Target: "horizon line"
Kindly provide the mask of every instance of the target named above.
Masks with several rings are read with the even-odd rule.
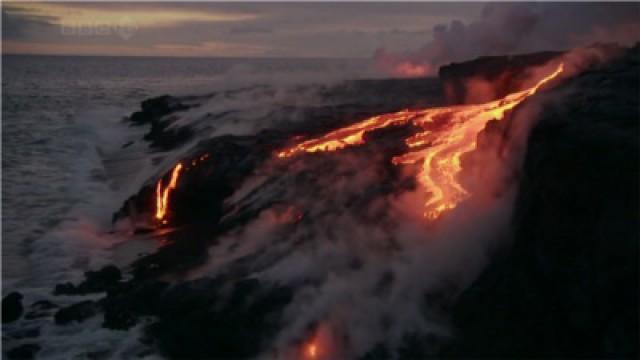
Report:
[[[373,57],[338,57],[306,56],[223,56],[196,56],[162,55],[122,55],[100,54],[71,54],[23,53],[8,53],[2,52],[1,56],[31,56],[54,57],[98,57],[141,58],[160,58],[183,59],[246,59],[269,60],[285,59],[306,60],[371,60]]]

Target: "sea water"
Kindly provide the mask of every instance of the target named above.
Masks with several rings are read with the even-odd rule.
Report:
[[[91,57],[3,55],[2,61],[2,288],[4,293],[39,281],[64,280],[77,266],[78,274],[91,265],[93,253],[83,257],[77,253],[108,245],[96,240],[96,227],[86,223],[84,217],[90,213],[102,223],[107,223],[119,204],[96,200],[97,196],[114,199],[108,177],[105,173],[101,155],[122,145],[128,137],[139,138],[141,129],[133,129],[121,122],[122,118],[137,110],[141,101],[147,98],[164,94],[196,94],[243,85],[278,81],[305,82],[321,79],[325,81],[363,76],[363,61],[303,59],[248,59]],[[72,268],[62,262],[66,275],[58,274],[54,263],[72,253],[75,258]],[[61,228],[61,224],[70,222],[78,225]]]

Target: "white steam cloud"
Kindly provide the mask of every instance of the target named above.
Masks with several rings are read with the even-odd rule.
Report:
[[[191,278],[237,273],[294,289],[294,300],[285,308],[283,324],[275,341],[262,352],[263,358],[298,359],[308,343],[316,345],[319,359],[358,358],[382,344],[393,354],[409,336],[417,335],[431,340],[429,351],[434,351],[451,335],[444,308],[481,271],[496,246],[509,239],[512,206],[517,187],[516,176],[525,152],[527,136],[540,110],[540,101],[531,99],[515,112],[508,128],[502,128],[506,136],[486,130],[482,144],[473,154],[473,161],[482,165],[471,171],[463,171],[460,176],[474,177],[463,183],[473,185],[471,198],[461,203],[437,223],[426,222],[422,216],[428,192],[419,187],[401,186],[415,178],[418,167],[401,167],[397,179],[386,176],[388,160],[383,152],[363,146],[332,153],[305,155],[287,160],[274,159],[256,171],[256,175],[244,183],[226,203],[232,210],[264,209],[246,225],[224,235],[209,250],[209,263],[189,274]],[[558,60],[564,63],[567,76],[575,75],[588,65],[605,60],[609,56],[602,49],[588,48],[568,53]],[[558,65],[554,62],[528,71],[534,83]],[[541,94],[543,101],[558,100],[563,91],[554,91],[554,99]],[[498,126],[507,126],[503,120]]]
[[[457,21],[435,26],[433,30],[433,39],[415,50],[402,53],[392,53],[383,48],[378,49],[374,56],[378,68],[387,73],[396,76],[430,76],[437,75],[438,68],[444,64],[472,59],[481,56],[522,53],[546,50],[567,50],[571,48],[590,45],[597,42],[617,43],[621,45],[629,45],[640,40],[640,3],[498,3],[486,5],[480,19],[468,24]]]

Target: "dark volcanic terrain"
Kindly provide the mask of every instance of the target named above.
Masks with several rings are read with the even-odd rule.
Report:
[[[141,236],[153,234],[164,243],[156,252],[139,257],[126,269],[110,266],[87,273],[84,282],[57,284],[50,302],[24,304],[18,293],[3,298],[3,322],[28,322],[30,318],[49,318],[60,326],[103,316],[102,327],[122,331],[143,324],[145,344],[170,358],[252,358],[273,352],[274,342],[286,339],[302,345],[306,339],[282,334],[291,322],[291,304],[298,304],[309,289],[324,290],[331,271],[359,286],[353,273],[372,266],[371,258],[388,260],[404,246],[395,236],[404,229],[385,209],[389,197],[417,188],[415,179],[387,161],[406,147],[402,141],[412,131],[410,124],[367,134],[367,145],[321,155],[307,154],[287,162],[274,161],[274,152],[292,143],[292,138],[315,136],[380,113],[462,102],[468,95],[463,85],[470,76],[498,81],[495,99],[522,87],[521,71],[564,55],[553,52],[515,57],[496,57],[442,67],[440,79],[386,80],[357,81],[314,89],[323,104],[279,108],[264,117],[274,117],[273,126],[251,135],[225,135],[199,140],[197,128],[178,124],[181,114],[207,102],[224,101],[232,92],[180,98],[166,96],[145,101],[126,123],[150,129],[143,139],[157,156],[177,148],[186,150],[181,162],[185,167],[176,188],[170,193],[170,210],[165,224],[153,221],[157,182],[170,183],[173,169],[164,169],[114,212],[113,224],[136,223],[131,232]],[[490,248],[488,266],[466,287],[441,280],[420,295],[425,316],[451,328],[450,333],[430,332],[404,334],[396,348],[377,340],[368,350],[342,354],[367,359],[447,357],[456,358],[568,357],[631,358],[638,357],[638,267],[640,156],[639,136],[640,46],[636,46],[601,64],[592,64],[588,69],[535,96],[536,119],[521,166],[510,171],[510,184],[518,189],[507,239]],[[322,254],[322,245],[342,247],[342,237],[354,237],[371,235],[372,256],[351,242],[346,248],[357,253],[340,263],[329,254],[311,265],[319,274],[289,281],[267,281],[255,274],[270,274],[290,254],[309,247]],[[5,333],[3,339],[7,358],[27,358],[38,353],[40,338],[37,328],[31,334]],[[506,141],[519,106],[500,123],[490,122],[478,138]],[[370,296],[383,298],[400,280],[390,272],[380,271]],[[88,294],[100,295],[60,308],[55,304],[57,296],[79,296]],[[206,114],[200,122],[215,124],[216,119],[234,117],[234,113]],[[269,96],[268,86],[239,91],[256,91]],[[495,142],[478,140],[479,151]],[[260,237],[250,248],[241,241]],[[301,325],[303,334],[315,332]],[[472,165],[472,154],[462,166]],[[343,334],[341,341],[354,340]]]

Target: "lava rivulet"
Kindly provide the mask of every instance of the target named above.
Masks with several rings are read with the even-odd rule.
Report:
[[[422,169],[418,175],[419,183],[431,193],[425,204],[425,218],[436,219],[444,212],[455,207],[461,201],[470,196],[469,192],[457,181],[457,176],[461,169],[461,156],[475,149],[477,135],[485,126],[488,121],[494,119],[501,120],[506,112],[537,92],[539,88],[558,76],[564,70],[561,63],[555,70],[528,89],[512,93],[500,99],[482,104],[463,105],[415,110],[403,110],[398,112],[374,116],[353,125],[338,129],[320,137],[304,141],[281,151],[276,154],[279,158],[287,158],[300,153],[336,151],[351,146],[365,144],[364,135],[369,132],[391,126],[403,125],[410,122],[420,130],[405,140],[410,152],[392,158],[392,163],[396,165],[422,162]],[[446,123],[439,126],[437,130],[429,130],[428,125],[441,118],[447,119]]]
[[[177,186],[180,176],[183,171],[188,171],[199,164],[201,162],[206,160],[211,156],[207,153],[191,160],[190,165],[188,161],[186,166],[179,162],[175,165],[171,173],[169,184],[164,187],[162,178],[159,179],[156,185],[155,208],[155,219],[163,224],[168,224],[167,216],[169,207],[169,195]]]
[[[288,149],[278,152],[277,156],[281,158],[289,157],[301,152],[322,152],[339,150],[348,146],[355,145],[359,145],[364,143],[363,135],[368,132],[386,127],[404,123],[412,116],[411,112],[405,110],[400,112],[372,117],[356,124],[351,126],[336,130],[318,139],[313,139],[303,142]]]
[[[308,359],[314,359],[317,357],[318,353],[318,349],[317,344],[313,343],[311,343],[306,346],[305,353]]]
[[[156,187],[156,209],[155,218],[159,221],[166,223],[166,217],[169,204],[169,193],[176,188],[179,177],[183,167],[182,163],[178,162],[173,169],[171,175],[170,181],[168,185],[163,188],[162,179],[158,180]]]

